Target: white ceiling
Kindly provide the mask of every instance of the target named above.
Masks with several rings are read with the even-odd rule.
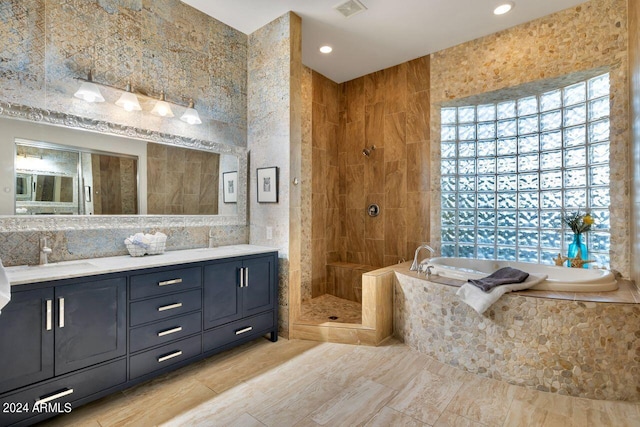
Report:
[[[338,83],[346,81],[471,40],[580,4],[586,0],[515,0],[515,8],[506,15],[499,16],[493,15],[493,8],[506,1],[500,0],[360,0],[369,10],[346,19],[332,8],[346,0],[182,0],[188,4],[240,31],[249,34],[289,11],[293,11],[303,19],[303,63]],[[328,55],[319,53],[318,48],[327,43],[335,49]]]

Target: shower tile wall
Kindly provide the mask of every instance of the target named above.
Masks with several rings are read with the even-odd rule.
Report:
[[[341,261],[380,267],[390,265],[411,257],[419,243],[429,241],[429,160],[430,84],[429,57],[423,57],[345,83],[340,86],[340,127],[338,152],[340,183],[339,187],[340,218],[345,218],[344,227],[341,231]],[[374,203],[380,205],[381,213],[376,217],[368,217],[366,207]],[[369,157],[363,156],[362,149],[375,146]]]
[[[376,267],[387,266],[412,257],[416,247],[421,243],[429,241],[429,218],[430,86],[429,57],[424,57],[338,85],[313,71],[312,106],[312,297],[332,291],[327,284],[327,264],[339,261]],[[368,217],[366,210],[367,205],[377,203],[382,210],[378,217]],[[362,150],[373,145],[377,146],[368,158],[363,155]]]

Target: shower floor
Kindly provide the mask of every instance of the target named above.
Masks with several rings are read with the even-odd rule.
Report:
[[[300,321],[309,324],[319,324],[330,322],[358,324],[362,324],[362,307],[360,303],[340,298],[329,294],[325,294],[302,304]],[[337,319],[333,319],[329,317],[337,317]]]

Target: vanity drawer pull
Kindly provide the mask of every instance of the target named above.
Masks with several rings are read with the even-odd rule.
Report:
[[[181,303],[176,303],[168,305],[159,307],[158,306],[158,311],[160,312],[174,309],[182,307],[183,304]]]
[[[46,330],[48,331],[52,330],[52,300],[46,300]]]
[[[64,390],[56,393],[47,397],[41,397],[35,401],[36,406],[37,405],[42,404],[55,400],[71,394],[75,391],[72,389],[68,389],[68,388]]]
[[[235,331],[235,335],[239,335],[243,334],[252,330],[253,328],[254,327],[251,326]]]
[[[184,353],[181,351],[176,351],[176,352],[160,357],[157,359],[159,363],[163,362],[170,359],[177,357],[182,355]]]
[[[180,332],[184,329],[181,327],[178,327],[174,328],[158,332],[158,337],[162,337],[168,335],[179,332]]]
[[[64,298],[59,298],[59,328],[63,328],[65,325],[65,303]]]
[[[165,286],[170,285],[179,284],[183,282],[182,278],[178,278],[176,279],[169,280],[165,281],[162,281],[158,282],[158,286]]]

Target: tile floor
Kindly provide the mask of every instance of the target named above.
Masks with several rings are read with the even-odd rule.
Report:
[[[325,294],[302,304],[301,307],[301,317],[296,323],[311,324],[322,324],[328,322],[358,324],[362,324],[362,306],[360,303],[340,298],[329,294]],[[330,319],[331,315],[337,317],[337,319]]]
[[[366,347],[341,344],[281,339],[276,343],[261,339],[207,359],[133,388],[81,407],[68,414],[44,423],[48,426],[86,426],[97,427],[120,426],[236,426],[240,427],[267,426],[462,426],[554,426],[569,427],[640,426],[640,403],[596,401],[539,392],[476,376],[440,363],[395,341],[380,347]]]

